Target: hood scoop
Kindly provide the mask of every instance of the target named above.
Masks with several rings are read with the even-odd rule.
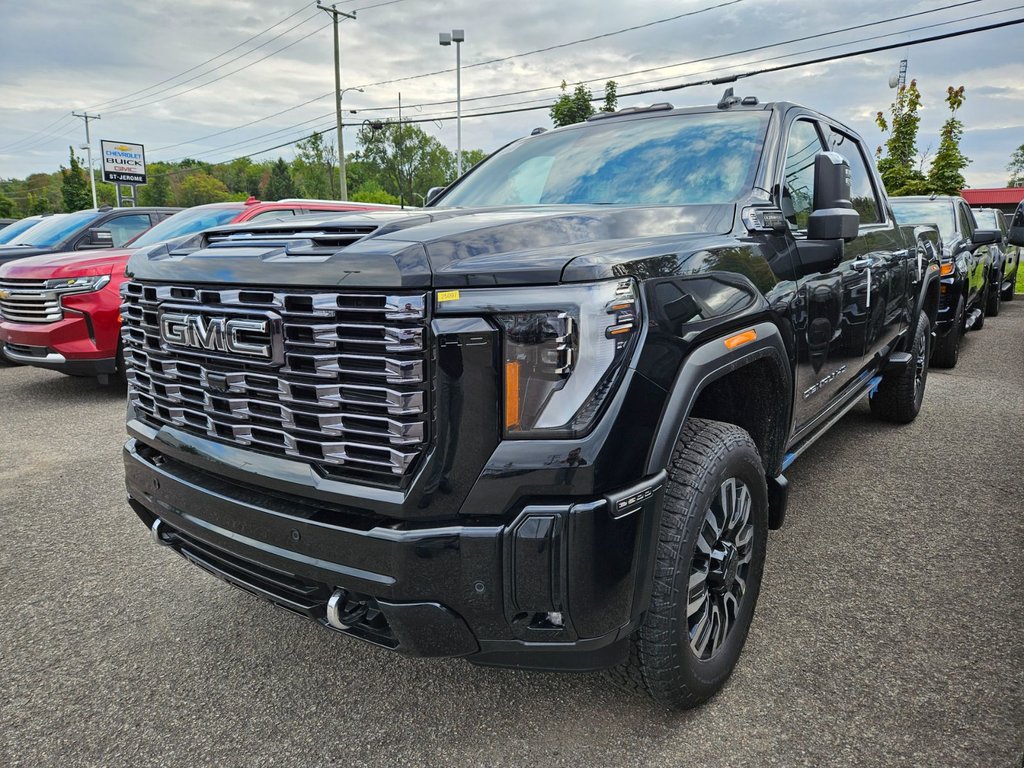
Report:
[[[266,248],[281,249],[269,258],[311,257],[328,257],[371,235],[379,228],[375,225],[352,225],[340,227],[326,227],[265,230],[267,229],[239,230],[228,232],[211,232],[205,239],[205,247],[215,255],[224,249],[239,249]]]

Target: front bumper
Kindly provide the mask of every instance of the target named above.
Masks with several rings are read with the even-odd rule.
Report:
[[[546,669],[591,670],[618,663],[628,650],[628,640],[649,600],[657,518],[662,499],[663,473],[613,495],[525,506],[507,518],[479,518],[482,522],[413,524],[319,507],[315,501],[246,484],[200,469],[194,462],[137,439],[130,439],[124,452],[129,503],[159,542],[227,582],[336,630],[412,656],[463,656],[482,664]],[[338,596],[349,618],[338,621]]]
[[[6,343],[0,338],[2,352],[5,357],[14,362],[55,370],[68,375],[89,377],[115,374],[117,368],[116,358],[68,359],[58,352],[44,346],[35,346],[13,343]]]

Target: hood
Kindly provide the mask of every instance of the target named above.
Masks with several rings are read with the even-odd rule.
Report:
[[[38,255],[51,253],[53,249],[24,245],[21,246],[13,245],[0,246],[0,265],[8,263],[14,260]]]
[[[41,255],[23,258],[0,265],[0,278],[15,279],[46,279],[110,274],[127,263],[134,249],[106,249],[95,251],[78,251]]]
[[[209,231],[210,246],[185,254],[159,249],[146,249],[129,263],[129,274],[141,279],[198,283],[226,283],[322,287],[335,285],[395,288],[549,284],[565,280],[612,276],[615,259],[628,259],[630,253],[649,255],[675,254],[687,248],[691,240],[731,231],[735,208],[732,204],[683,206],[541,206],[476,209],[426,209],[341,216],[305,226],[293,221],[264,226],[237,226]],[[565,274],[566,268],[577,259],[588,266],[578,276]]]

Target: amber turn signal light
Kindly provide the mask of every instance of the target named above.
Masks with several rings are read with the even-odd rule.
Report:
[[[724,344],[726,348],[731,350],[750,342],[756,340],[757,336],[756,330],[751,329],[729,337],[724,340]]]

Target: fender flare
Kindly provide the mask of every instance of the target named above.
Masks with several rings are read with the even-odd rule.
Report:
[[[777,369],[783,384],[783,390],[790,395],[784,401],[784,412],[781,416],[786,434],[782,441],[783,449],[791,425],[792,409],[793,373],[781,332],[774,323],[762,322],[752,326],[757,335],[756,340],[731,350],[726,348],[721,337],[706,342],[695,348],[685,359],[676,376],[659,424],[647,461],[645,474],[652,475],[667,467],[686,420],[701,393],[709,384],[738,369],[762,359],[770,360]],[[781,471],[781,455],[777,457],[762,457],[766,464],[766,473],[772,477]]]

